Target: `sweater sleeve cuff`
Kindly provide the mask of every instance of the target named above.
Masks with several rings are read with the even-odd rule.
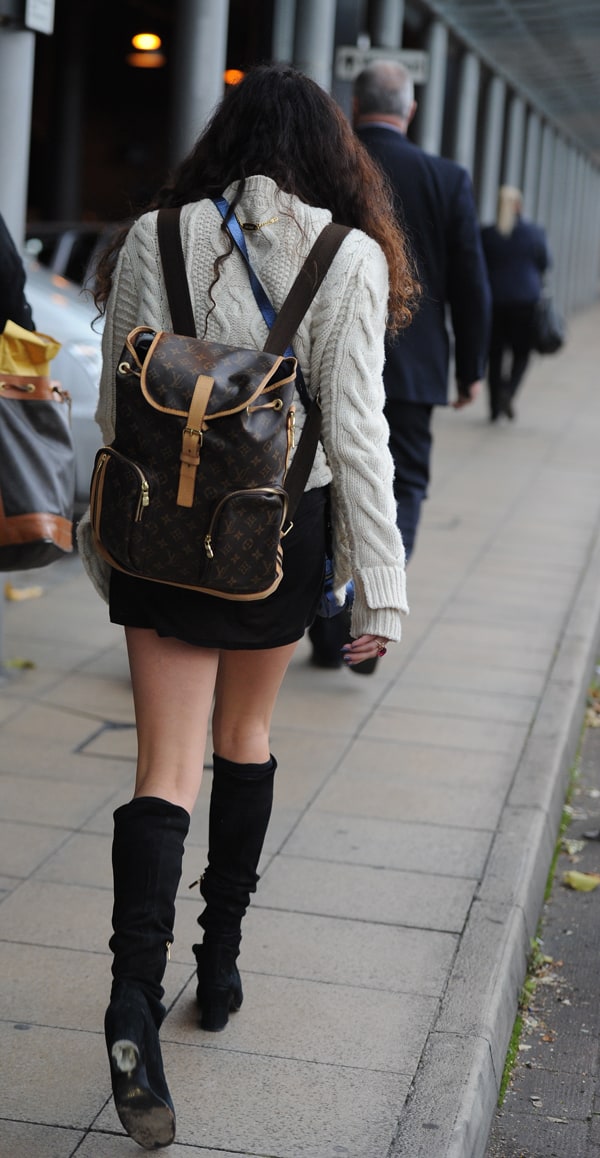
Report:
[[[358,578],[363,590],[366,603],[370,609],[393,608],[406,614],[409,610],[407,602],[406,589],[406,576],[404,569],[380,566],[360,569],[358,573]]]
[[[383,637],[393,642],[399,642],[401,638],[401,614],[396,608],[383,608],[373,611],[355,601],[351,615],[351,637],[356,638],[364,634],[370,634]]]

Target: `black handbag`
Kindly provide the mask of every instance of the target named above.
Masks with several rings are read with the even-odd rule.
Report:
[[[555,353],[561,349],[565,342],[566,332],[564,318],[557,309],[551,296],[548,292],[543,292],[535,306],[532,325],[532,345],[534,350],[543,355],[549,355]]]
[[[47,565],[73,550],[72,524],[75,484],[75,455],[70,422],[70,395],[49,377],[48,364],[60,345],[47,336],[26,330],[9,321],[0,339],[0,572],[31,569]]]

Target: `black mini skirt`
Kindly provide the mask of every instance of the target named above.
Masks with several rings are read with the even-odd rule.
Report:
[[[232,650],[251,650],[283,646],[299,640],[314,620],[323,585],[327,535],[327,509],[328,487],[306,491],[297,507],[292,529],[283,540],[283,578],[277,589],[265,599],[248,602],[238,602],[129,576],[115,569],[111,571],[109,605],[111,622],[125,626],[153,629],[159,636],[172,637],[196,646]]]

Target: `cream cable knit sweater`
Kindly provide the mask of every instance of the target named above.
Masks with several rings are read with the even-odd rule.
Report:
[[[366,632],[398,641],[401,634],[401,612],[407,612],[403,546],[395,521],[392,460],[388,448],[388,428],[383,415],[383,339],[388,289],[387,264],[378,244],[355,229],[346,237],[297,333],[293,346],[311,395],[321,390],[322,439],[306,489],[332,484],[336,584],[341,588],[352,575],[356,587],[351,629],[354,637]],[[246,267],[236,250],[220,266],[220,277],[212,292],[216,307],[208,314],[211,304],[206,288],[213,280],[213,261],[227,246],[220,229],[221,217],[210,200],[187,204],[181,214],[182,239],[198,335],[225,343],[263,347],[268,332],[251,291]],[[107,445],[115,438],[115,372],[127,333],[137,325],[170,330],[171,321],[157,244],[156,211],[142,216],[133,226],[120,253],[107,310],[103,338],[103,368],[96,417]],[[269,177],[250,176],[236,214],[241,222],[261,223],[278,220],[246,235],[250,259],[276,310],[281,306],[310,247],[331,216],[327,210],[310,207],[280,190]],[[109,568],[94,550],[88,512],[81,522],[78,536],[82,560],[99,593],[107,599]],[[305,412],[298,398],[297,425],[300,431]],[[230,201],[237,186],[232,185],[224,194]]]

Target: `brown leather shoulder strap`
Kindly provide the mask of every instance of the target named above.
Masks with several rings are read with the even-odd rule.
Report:
[[[157,224],[158,241],[174,333],[182,335],[196,337],[196,330],[192,303],[188,283],[180,231],[180,208],[162,208],[158,211]]]
[[[264,347],[265,352],[280,354],[290,345],[299,325],[322,282],[333,259],[344,239],[350,231],[349,227],[330,223],[323,230],[315,242],[295,280],[287,297],[280,310]]]

